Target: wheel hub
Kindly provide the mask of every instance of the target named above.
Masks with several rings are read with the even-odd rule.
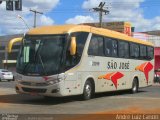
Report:
[[[86,95],[89,96],[90,96],[91,92],[91,87],[88,85],[86,85]]]

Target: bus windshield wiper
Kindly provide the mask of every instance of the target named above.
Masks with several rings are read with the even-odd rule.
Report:
[[[46,72],[43,61],[42,60],[41,55],[39,53],[38,55],[40,59],[40,62],[41,64],[45,75],[47,75]]]
[[[39,53],[41,46],[40,45],[42,41],[40,41],[39,45],[35,54],[34,59],[34,63],[36,66],[37,59],[37,55],[39,59],[43,69],[43,72],[46,76],[46,72],[43,61],[42,60],[41,55]]]
[[[26,63],[23,69],[23,74],[25,74],[25,71],[28,66],[30,63],[29,61],[27,64]]]

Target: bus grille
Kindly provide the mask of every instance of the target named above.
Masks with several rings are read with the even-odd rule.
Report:
[[[41,89],[29,88],[22,87],[22,90],[25,92],[32,92],[41,93],[45,93],[46,91],[46,89]]]
[[[25,82],[21,82],[22,85],[33,86],[47,86],[49,85],[45,82],[41,83],[37,83]]]

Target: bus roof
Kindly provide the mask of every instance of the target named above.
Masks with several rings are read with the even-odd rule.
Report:
[[[90,32],[95,34],[104,36],[109,37],[110,37],[123,40],[129,41],[142,44],[153,46],[153,44],[149,42],[135,38],[131,37],[121,33],[114,31],[102,28],[93,27],[85,25],[60,25],[58,26],[46,26],[34,28],[30,30],[29,30],[27,34],[30,35],[48,35],[59,34],[63,34],[75,32]]]

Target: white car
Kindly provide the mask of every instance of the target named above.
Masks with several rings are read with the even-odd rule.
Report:
[[[0,69],[0,81],[3,80],[13,81],[14,79],[13,73],[5,69]]]

